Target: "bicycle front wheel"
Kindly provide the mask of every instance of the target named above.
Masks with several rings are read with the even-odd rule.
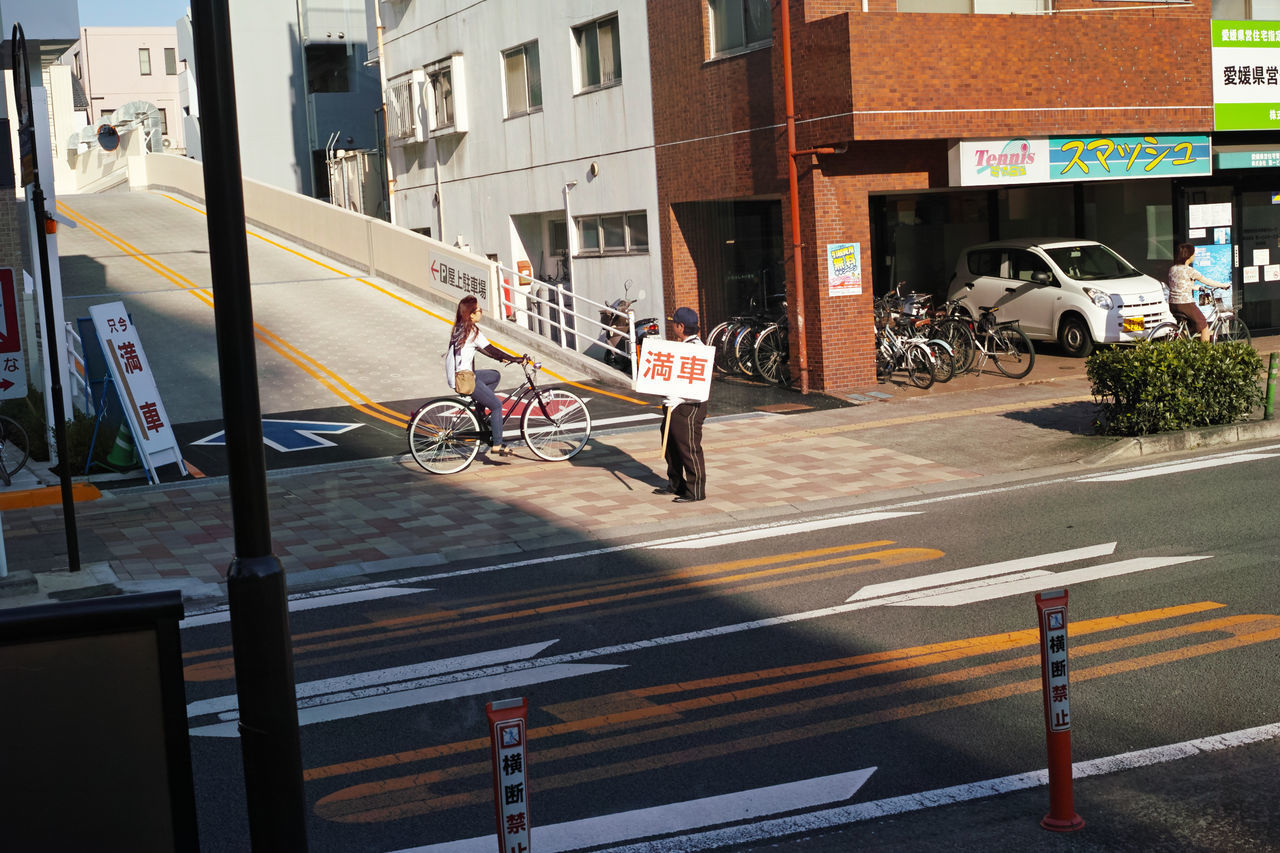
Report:
[[[754,375],[754,346],[757,336],[757,330],[755,326],[745,323],[732,338],[730,361],[736,372],[748,377]]]
[[[591,418],[585,402],[572,392],[556,389],[551,389],[538,392],[527,404],[521,420],[521,428],[527,445],[540,458],[550,461],[562,461],[572,458],[586,445],[591,433]]]
[[[1243,341],[1251,344],[1251,335],[1245,323],[1237,316],[1222,318],[1217,327],[1217,341]]]
[[[29,447],[27,434],[21,425],[16,421],[6,416],[0,416],[0,467],[2,467],[6,485],[10,482],[12,476],[22,469],[28,459]]]
[[[413,417],[408,430],[409,449],[415,460],[422,468],[434,474],[451,474],[465,469],[476,457],[480,444],[480,425],[471,409],[461,401],[447,398],[425,404]]]
[[[964,321],[952,318],[944,318],[934,323],[934,333],[936,337],[950,345],[953,353],[956,373],[966,373],[972,370],[975,360],[977,345],[972,331]]]
[[[936,380],[942,383],[946,383],[956,374],[956,363],[955,358],[950,347],[946,342],[936,338],[926,340],[926,345],[932,353]]]
[[[725,321],[713,328],[706,338],[707,345],[715,348],[714,369],[722,373],[729,373],[729,366],[726,360],[725,348],[730,330],[730,321]]]
[[[779,324],[772,324],[759,335],[756,341],[754,351],[754,364],[757,375],[762,379],[773,384],[782,384],[784,372],[788,370],[788,354],[785,349],[787,343]]]
[[[1031,341],[1021,329],[1016,326],[1002,326],[993,331],[990,338],[993,351],[990,356],[999,371],[1009,378],[1023,378],[1030,372],[1034,364],[1035,354]]]
[[[909,346],[906,350],[904,358],[906,371],[911,382],[917,387],[924,389],[931,387],[935,382],[936,376],[931,353],[924,344]]]

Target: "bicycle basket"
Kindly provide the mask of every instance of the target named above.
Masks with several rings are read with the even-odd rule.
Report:
[[[1202,306],[1207,306],[1214,300],[1210,293],[1203,291],[1198,294],[1198,304]]]

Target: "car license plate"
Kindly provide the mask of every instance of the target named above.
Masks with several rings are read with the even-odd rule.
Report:
[[[1139,316],[1135,317],[1123,318],[1123,331],[1128,332],[1136,332],[1144,330],[1144,317]]]

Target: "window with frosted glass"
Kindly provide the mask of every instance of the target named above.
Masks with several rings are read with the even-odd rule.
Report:
[[[152,72],[151,69],[150,50],[147,48],[142,48],[138,50],[139,68],[140,75],[145,76],[150,76]]]

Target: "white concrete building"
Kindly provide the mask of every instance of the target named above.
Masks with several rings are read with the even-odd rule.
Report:
[[[81,85],[88,105],[85,124],[95,127],[126,117],[117,114],[125,105],[141,103],[156,107],[164,148],[178,152],[185,148],[179,102],[179,75],[183,65],[178,56],[176,27],[165,27],[98,27],[80,28],[80,39],[60,57],[59,63],[69,67]]]
[[[229,0],[237,111],[243,176],[322,199],[328,196],[327,150],[379,148],[381,91],[377,71],[368,60],[376,51],[376,38],[364,0]],[[180,76],[179,85],[188,156],[199,159],[201,155],[195,56],[190,15],[178,22],[179,58],[187,61],[188,72]]]
[[[661,254],[648,240],[656,234],[657,198],[646,7],[645,0],[442,0],[433,3],[375,0],[379,19],[387,115],[388,165],[393,222],[492,258],[511,270],[526,262],[537,279],[560,280],[571,273],[573,293],[606,303],[622,295],[624,280],[647,292],[636,308],[637,316],[661,315],[662,305]]]

